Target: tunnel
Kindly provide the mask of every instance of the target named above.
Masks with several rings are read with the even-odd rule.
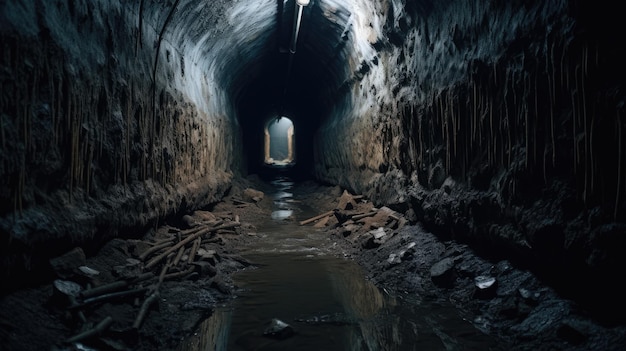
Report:
[[[494,263],[505,259],[523,271],[530,271],[564,298],[578,303],[611,332],[596,334],[581,321],[561,320],[554,332],[560,349],[623,349],[626,305],[622,280],[626,248],[626,115],[624,26],[617,5],[578,0],[530,1],[462,0],[267,0],[231,1],[151,0],[18,0],[0,2],[0,242],[3,301],[56,280],[50,261],[78,248],[89,258],[117,240],[138,240],[166,223],[181,223],[191,212],[208,209],[234,195],[240,183],[252,177],[267,185],[278,178],[337,189],[379,209],[386,208],[412,228],[432,233],[442,245],[462,244]],[[520,289],[513,299],[502,292],[492,306],[505,318],[512,304],[517,312],[527,294]],[[540,324],[526,313],[519,314],[514,334],[527,341]],[[283,121],[291,123],[281,138],[270,132]],[[242,206],[263,201],[257,195],[235,200]],[[409,277],[420,258],[412,258],[413,266],[394,268]],[[15,327],[2,315],[3,339]],[[459,279],[464,279],[458,254],[455,263]]]

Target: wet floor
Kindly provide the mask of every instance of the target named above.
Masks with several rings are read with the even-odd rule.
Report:
[[[274,197],[275,210],[266,223],[257,225],[259,239],[252,247],[244,248],[243,255],[259,267],[238,273],[234,277],[238,297],[228,304],[217,308],[213,315],[202,323],[196,334],[182,345],[183,350],[226,350],[231,351],[268,350],[355,350],[499,350],[497,343],[461,318],[453,307],[440,302],[429,303],[406,296],[390,296],[369,282],[357,264],[333,253],[333,245],[326,235],[309,226],[299,226],[297,222],[318,214],[302,204],[294,193],[294,185],[288,178],[279,178],[272,182],[276,192],[266,195]],[[272,321],[289,325],[277,335],[267,335]]]

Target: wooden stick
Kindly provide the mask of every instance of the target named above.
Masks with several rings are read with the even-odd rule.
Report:
[[[141,326],[150,307],[153,303],[157,301],[159,294],[158,290],[153,293],[147,298],[145,299],[135,320],[133,324],[133,328],[138,330]]]
[[[104,285],[80,292],[80,296],[85,299],[95,296],[102,295],[114,291],[121,289],[129,285],[129,282],[125,280],[120,280]]]
[[[138,288],[136,289],[123,291],[106,294],[97,296],[92,298],[86,299],[80,304],[69,307],[69,309],[75,309],[84,307],[93,304],[117,298],[135,295],[147,292],[149,288]]]
[[[163,244],[163,243],[172,241],[175,239],[172,237],[167,237],[165,238],[159,239],[153,242],[152,243],[153,246]],[[173,228],[171,229],[176,229],[176,231],[171,234],[176,234],[180,233],[181,230],[177,228]]]
[[[351,218],[353,221],[357,221],[364,218],[372,216],[377,214],[377,211],[373,211],[366,213],[352,216]]]
[[[183,236],[195,233],[201,230],[206,229],[205,227],[201,226],[196,226],[196,227],[182,231],[179,233],[183,235]],[[204,224],[203,222],[202,224]]]
[[[197,252],[198,248],[199,249],[202,239],[200,238],[199,238],[195,240],[193,245],[189,254],[188,260],[188,264],[194,263],[193,262],[193,261]]]
[[[184,246],[180,248],[178,253],[175,258],[172,264],[174,266],[176,266],[179,262],[185,250],[185,248]]]
[[[203,235],[208,233],[223,229],[235,227],[241,225],[241,223],[234,222],[211,228],[204,228],[196,233],[192,234],[156,257],[154,258],[145,265],[145,269],[150,269],[169,254],[190,242]]]
[[[154,274],[151,272],[147,272],[140,275],[133,279],[128,283],[133,284],[134,284],[150,279],[154,277]]]
[[[178,243],[154,258],[145,265],[145,269],[150,269],[169,254],[174,251],[179,249],[181,247],[201,236],[206,233],[210,232],[210,228],[204,228],[204,229],[193,234],[188,236],[188,237]]]
[[[309,223],[313,222],[324,217],[327,217],[334,214],[334,210],[332,210],[327,212],[326,212],[316,216],[302,221],[298,223],[301,225],[305,225]]]
[[[173,240],[168,240],[168,241],[161,243],[158,244],[151,247],[142,253],[139,257],[142,261],[152,254],[173,244]]]
[[[108,329],[113,322],[112,316],[108,316],[94,327],[94,328],[81,333],[74,336],[66,340],[67,343],[73,343],[102,334],[106,330]]]
[[[246,202],[241,200],[235,199],[233,198],[232,200],[235,205],[251,205],[254,203]]]
[[[166,274],[164,277],[164,280],[176,279],[177,278],[183,277],[190,274],[194,272],[195,268],[196,267],[189,267],[187,270],[183,271]]]
[[[164,265],[159,276],[159,279],[157,284],[154,290],[158,290],[159,289],[161,284],[163,281],[166,274],[170,267],[170,266],[169,262],[168,264]]]
[[[117,281],[80,292],[80,296],[84,299],[104,294],[124,288],[130,285],[138,283],[152,278],[155,274],[148,272],[140,275],[133,279],[129,280],[121,280]]]

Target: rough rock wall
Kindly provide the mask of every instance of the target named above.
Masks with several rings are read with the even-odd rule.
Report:
[[[76,245],[94,249],[105,240],[120,234],[141,234],[146,228],[181,209],[197,207],[219,200],[227,190],[234,173],[238,172],[239,134],[230,103],[211,73],[199,68],[190,44],[180,37],[180,30],[169,30],[173,16],[184,10],[171,3],[114,1],[25,1],[6,1],[0,4],[0,83],[2,87],[0,98],[0,241],[3,275],[44,266],[48,258]]]
[[[356,71],[351,90],[353,108],[348,112],[338,107],[317,134],[316,175],[319,179],[348,187],[352,192],[365,194],[379,204],[395,205],[398,209],[409,210],[429,228],[449,237],[471,241],[510,257],[515,255],[558,272],[569,270],[572,277],[585,272],[613,271],[624,263],[619,253],[625,249],[626,171],[623,72],[619,59],[624,54],[606,37],[616,37],[609,27],[589,29],[589,5],[584,2],[551,1],[547,2],[449,1],[433,2],[386,1],[378,10],[378,39],[373,45],[377,52],[369,59],[356,49],[353,56],[367,64]]]

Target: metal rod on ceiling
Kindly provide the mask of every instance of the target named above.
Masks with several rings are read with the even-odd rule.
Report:
[[[291,40],[290,47],[290,53],[295,54],[296,50],[297,41],[301,23],[303,8],[309,4],[310,0],[296,0],[296,8],[294,12],[294,20]]]
[[[288,65],[286,75],[283,96],[283,101],[285,100],[287,93],[288,88],[289,78],[291,74],[291,70],[293,65],[293,57],[296,52],[297,42],[301,24],[302,18],[303,10],[305,6],[309,5],[310,0],[296,0],[294,12],[294,18],[291,38],[289,50],[289,54]]]

